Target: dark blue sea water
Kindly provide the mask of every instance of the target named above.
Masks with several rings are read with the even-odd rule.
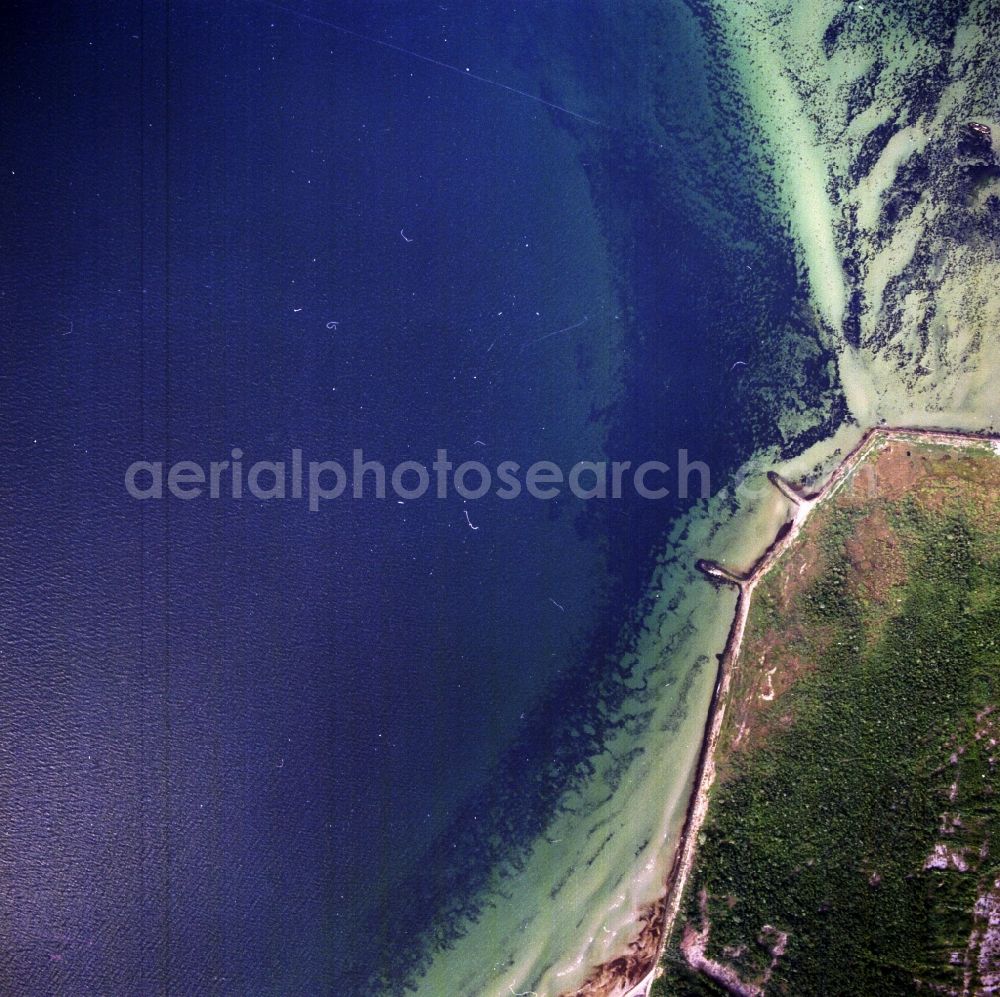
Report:
[[[729,266],[689,216],[676,216],[654,164],[664,160],[628,116],[637,81],[597,4],[566,12],[505,4],[173,3],[14,4],[0,59],[4,145],[2,160],[0,586],[0,991],[21,994],[355,994],[376,963],[413,958],[413,938],[444,905],[457,908],[516,833],[510,828],[471,828],[472,814],[498,814],[506,792],[535,786],[518,836],[535,832],[574,759],[557,732],[574,708],[584,708],[644,579],[649,551],[678,506],[585,510],[582,502],[339,499],[310,514],[303,501],[133,501],[123,476],[132,460],[223,460],[238,446],[246,460],[286,460],[296,446],[310,459],[349,459],[354,446],[387,463],[430,460],[442,446],[458,461],[644,459],[680,446],[724,469],[748,449],[754,433],[737,422],[739,389],[723,379],[737,327],[701,294]],[[457,71],[465,68],[601,120],[600,126]]]

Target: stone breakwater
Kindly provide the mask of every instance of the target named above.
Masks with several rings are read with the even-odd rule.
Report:
[[[698,836],[705,818],[716,773],[715,755],[728,704],[731,678],[742,644],[755,588],[794,542],[814,508],[836,493],[867,458],[890,441],[918,440],[959,448],[986,444],[996,446],[999,438],[991,435],[919,428],[876,428],[868,430],[850,453],[840,463],[817,492],[807,492],[772,471],[767,477],[789,503],[793,512],[759,560],[745,574],[708,560],[697,561],[697,568],[715,585],[733,585],[738,591],[737,607],[725,647],[721,655],[693,790],[676,854],[661,901],[643,913],[641,932],[621,957],[603,964],[592,972],[583,986],[565,997],[646,997],[656,976],[665,945],[675,925],[682,897],[696,854]]]

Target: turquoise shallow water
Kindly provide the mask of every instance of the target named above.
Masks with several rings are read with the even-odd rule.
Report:
[[[14,524],[0,552],[4,622],[3,796],[11,801],[7,861],[17,902],[5,926],[4,974],[22,992],[356,993],[375,970],[390,993],[506,894],[517,911],[511,877],[562,820],[627,783],[650,727],[696,715],[708,684],[705,653],[670,659],[672,645],[647,647],[656,593],[692,631],[684,503],[480,502],[448,502],[341,501],[314,515],[295,503],[134,503],[121,485],[133,459],[222,459],[237,445],[251,458],[282,459],[297,445],[318,458],[341,457],[357,446],[387,462],[431,459],[436,448],[491,460],[668,459],[683,446],[722,480],[752,449],[781,440],[765,414],[786,404],[774,388],[781,363],[761,337],[769,327],[814,349],[801,383],[834,413],[823,356],[787,311],[796,273],[781,238],[756,211],[729,132],[705,99],[698,34],[685,9],[654,5],[617,17],[550,7],[512,17],[505,6],[307,7],[308,18],[272,6],[124,3],[15,17],[16,43],[1,70],[12,152],[3,192],[11,248],[2,265],[4,503]],[[677,691],[660,716],[646,666]],[[620,837],[593,868],[612,874]],[[691,765],[691,725],[673,772]],[[733,371],[736,355],[754,366],[753,378]]]

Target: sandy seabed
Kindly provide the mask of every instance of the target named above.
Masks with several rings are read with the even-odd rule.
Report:
[[[994,235],[1000,208],[1000,172],[989,165],[1000,138],[994,95],[1000,91],[1000,22],[983,1],[953,15],[932,0],[887,5],[763,0],[716,0],[702,5],[701,18],[713,35],[727,89],[741,92],[755,124],[746,141],[757,150],[773,182],[772,207],[791,234],[820,335],[838,357],[839,376],[852,418],[832,437],[792,460],[769,466],[789,480],[819,484],[872,427],[884,424],[985,432],[1000,424],[1000,252]],[[712,587],[693,567],[707,557],[740,572],[758,560],[794,507],[757,472],[736,496],[720,494],[675,526],[651,586],[652,604],[632,666],[637,681],[656,693],[627,704],[617,719],[620,734],[595,762],[597,771],[586,787],[573,793],[520,872],[502,883],[503,894],[452,948],[439,954],[419,983],[419,994],[488,997],[588,993],[621,996],[645,993],[650,977],[647,940],[670,906],[663,899],[691,796],[720,656],[733,626],[736,592]],[[992,128],[994,151],[961,147],[970,120]],[[764,470],[775,455],[757,454],[751,463]],[[610,793],[605,776],[613,766],[618,776]]]

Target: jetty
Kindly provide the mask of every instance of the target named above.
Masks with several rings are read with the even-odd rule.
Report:
[[[882,426],[870,428],[831,473],[819,490],[811,493],[771,471],[767,478],[789,503],[791,514],[759,560],[745,573],[707,559],[696,561],[696,567],[712,584],[734,586],[738,592],[736,610],[724,649],[718,657],[719,665],[708,714],[692,793],[673,863],[668,875],[662,900],[664,915],[658,928],[655,960],[639,967],[632,963],[629,978],[620,980],[610,993],[633,997],[648,997],[650,988],[658,975],[665,948],[675,926],[684,892],[696,855],[698,837],[708,810],[710,793],[716,774],[715,756],[728,704],[733,668],[738,659],[746,628],[754,589],[796,540],[811,513],[823,502],[838,492],[870,455],[893,442],[926,442],[957,448],[988,446],[1000,453],[1000,437],[993,433]]]

